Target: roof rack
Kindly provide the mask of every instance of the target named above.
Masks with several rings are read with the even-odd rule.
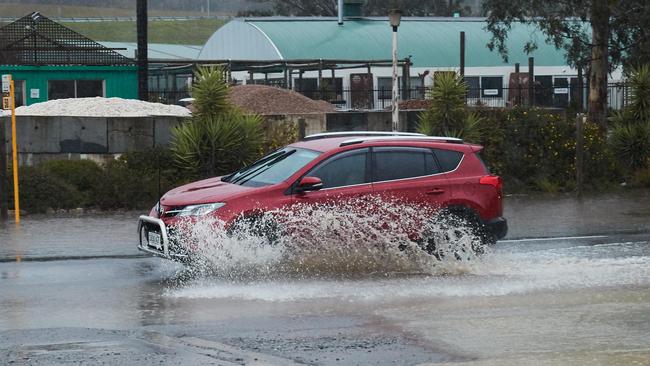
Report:
[[[463,139],[451,137],[433,136],[420,135],[413,136],[374,136],[363,138],[355,138],[342,142],[339,146],[341,147],[364,142],[371,141],[401,140],[408,140],[431,141],[461,144],[465,141],[461,140]]]
[[[328,132],[309,135],[303,138],[303,140],[313,140],[326,138],[339,137],[344,137],[351,136],[349,137],[360,136],[386,136],[399,137],[397,136],[406,137],[422,137],[427,136],[419,133],[398,132],[376,131],[346,131],[342,132]]]

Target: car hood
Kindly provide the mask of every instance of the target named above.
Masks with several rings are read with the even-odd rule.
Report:
[[[221,181],[221,177],[217,177],[195,182],[175,188],[164,195],[161,200],[161,203],[166,206],[184,206],[192,204],[219,202],[229,199],[236,195],[248,193],[256,188],[242,186]]]

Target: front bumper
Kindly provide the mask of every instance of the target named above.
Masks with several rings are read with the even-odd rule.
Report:
[[[144,215],[139,217],[138,228],[138,235],[139,239],[138,246],[139,250],[155,256],[173,260],[183,260],[187,258],[187,254],[179,253],[172,246],[169,236],[169,232],[164,222],[160,219]],[[152,233],[159,236],[160,240],[159,242],[150,242],[151,237],[149,233]]]
[[[502,217],[497,217],[497,218],[490,220],[485,223],[486,228],[492,233],[497,240],[503,239],[507,235],[508,229],[507,220]]]

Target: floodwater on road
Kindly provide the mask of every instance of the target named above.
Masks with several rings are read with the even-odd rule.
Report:
[[[54,364],[77,361],[142,364],[174,363],[183,364],[254,364],[254,359],[267,364],[289,364],[296,363],[326,365],[369,364],[488,364],[645,365],[650,363],[650,249],[647,234],[502,241],[479,261],[441,263],[442,268],[428,273],[376,273],[346,276],[258,277],[232,279],[191,271],[178,264],[151,258],[68,260],[42,262],[0,263],[0,331],[0,359],[27,364]]]
[[[50,365],[72,363],[157,365],[161,364],[276,365],[421,365],[425,364],[502,365],[650,365],[650,192],[643,191],[574,200],[570,197],[508,197],[504,209],[511,228],[509,235],[479,259],[438,261],[424,253],[374,250],[372,245],[346,256],[339,251],[313,251],[282,262],[283,253],[276,248],[242,248],[235,241],[225,256],[222,245],[209,256],[217,270],[208,265],[190,267],[142,255],[136,249],[137,212],[25,217],[21,225],[0,222],[0,364]],[[336,215],[333,223],[343,222]]]

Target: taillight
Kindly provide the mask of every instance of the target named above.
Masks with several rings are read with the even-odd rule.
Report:
[[[481,177],[479,183],[482,184],[486,185],[490,185],[496,188],[498,192],[501,192],[502,188],[502,179],[498,176],[490,175],[485,176]]]

